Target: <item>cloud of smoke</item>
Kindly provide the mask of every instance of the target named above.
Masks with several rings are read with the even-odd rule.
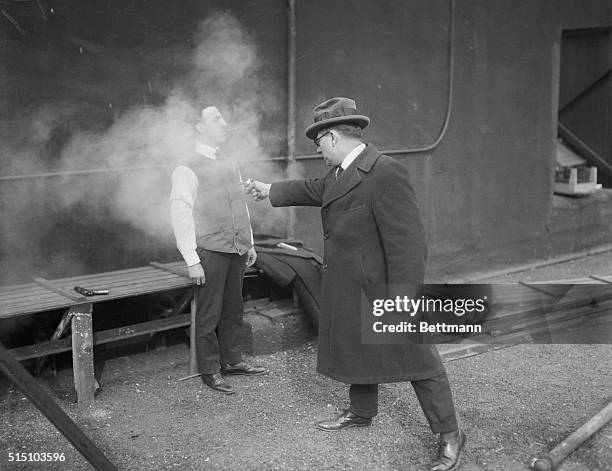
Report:
[[[104,134],[80,133],[74,136],[63,152],[60,166],[63,171],[85,168],[104,168],[161,167],[156,171],[147,170],[140,172],[126,171],[109,187],[87,188],[87,194],[82,194],[79,187],[61,194],[63,204],[69,206],[83,200],[95,206],[110,205],[116,215],[153,237],[167,237],[169,232],[167,184],[170,168],[187,161],[193,152],[194,140],[194,124],[202,108],[209,105],[218,106],[234,131],[224,150],[229,155],[240,160],[266,157],[261,140],[261,118],[264,113],[278,108],[277,99],[264,86],[258,75],[261,65],[255,45],[244,28],[235,17],[227,13],[219,12],[202,21],[195,36],[196,44],[192,58],[190,71],[161,106],[133,108],[120,116]]]
[[[227,151],[233,154],[239,154],[238,158],[253,159],[267,156],[262,148],[278,150],[281,137],[266,131],[261,121],[264,114],[280,113],[280,103],[274,94],[275,84],[263,68],[263,64],[252,38],[236,18],[228,13],[218,12],[201,22],[196,38],[198,44],[193,57],[193,68],[184,87],[190,91],[201,108],[211,105],[217,106],[225,115],[235,132],[227,146]]]
[[[22,184],[17,197],[10,199],[11,215],[17,218],[23,231],[17,231],[8,238],[3,234],[3,253],[11,253],[11,246],[27,239],[28,252],[39,257],[46,229],[51,229],[54,214],[77,210],[88,218],[85,224],[107,226],[125,222],[153,239],[167,242],[171,234],[168,206],[170,176],[173,166],[186,162],[193,153],[194,124],[202,108],[212,104],[219,108],[234,131],[224,151],[238,160],[255,160],[277,154],[282,143],[282,137],[266,129],[263,118],[266,114],[278,113],[282,107],[273,91],[277,88],[265,71],[253,40],[238,20],[229,13],[217,12],[201,22],[196,35],[189,71],[168,90],[160,105],[134,107],[117,116],[112,124],[101,132],[96,130],[79,130],[75,124],[86,111],[75,103],[49,104],[2,123],[2,134],[13,138],[0,141],[2,175],[19,175],[54,171],[73,176],[49,185],[47,179]],[[265,207],[251,205],[254,222],[264,232],[282,233],[284,227],[282,215]],[[36,194],[47,200],[49,220],[41,225],[41,213],[30,209],[41,203],[30,197]],[[281,175],[268,175],[268,181],[280,179]],[[28,254],[20,252],[21,261]]]
[[[183,97],[174,93],[162,106],[135,108],[131,109],[118,118],[105,134],[80,133],[74,136],[63,150],[61,162],[61,171],[72,171],[84,168],[95,169],[114,169],[111,178],[101,178],[84,187],[76,185],[65,189],[58,197],[64,207],[71,207],[78,203],[84,203],[93,209],[102,207],[109,208],[112,214],[153,237],[167,238],[169,221],[167,214],[168,180],[169,167],[184,161],[193,150],[193,108]],[[98,211],[94,210],[89,213],[95,215]]]

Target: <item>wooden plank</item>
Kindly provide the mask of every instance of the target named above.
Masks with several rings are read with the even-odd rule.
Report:
[[[612,284],[612,279],[610,279],[594,275],[591,275],[590,278],[607,284]]]
[[[526,316],[538,314],[549,310],[572,309],[590,304],[593,299],[602,302],[612,299],[612,289],[603,284],[593,284],[589,285],[581,284],[568,287],[564,296],[557,300],[543,297],[539,300],[531,299],[528,302],[519,297],[514,299],[511,303],[511,298],[505,297],[502,303],[500,300],[501,296],[494,297],[491,307],[492,314],[489,319],[499,318],[520,315]]]
[[[197,295],[194,287],[193,295],[191,303],[190,318],[191,322],[190,323],[190,374],[195,374],[198,372],[196,350],[196,342],[195,340],[196,336],[195,329],[196,323],[197,301]]]
[[[10,352],[18,361],[22,361],[39,357],[66,352],[72,350],[72,339],[69,337],[61,339],[42,342],[32,345],[15,348],[10,350]]]
[[[67,309],[64,314],[50,340],[56,340],[62,337],[67,330],[70,325],[73,313],[71,309]],[[45,366],[48,357],[44,355],[40,360],[37,365],[36,370],[36,376],[39,376]],[[55,368],[55,361],[54,363],[54,370]]]
[[[92,313],[93,305],[89,303],[72,307],[72,350],[74,382],[79,405],[83,407],[88,407],[94,402],[95,386],[93,352],[93,342]]]
[[[159,272],[153,276],[141,279],[129,280],[116,280],[112,283],[104,284],[82,284],[85,288],[100,289],[106,288],[112,290],[108,295],[96,296],[87,299],[88,301],[101,299],[107,296],[112,296],[112,291],[121,288],[125,289],[129,288],[140,289],[140,287],[147,287],[151,284],[167,283],[169,285],[188,286],[191,284],[189,280],[175,275],[169,274],[160,277]],[[5,299],[4,303],[10,305],[18,305],[39,300],[44,303],[47,300],[58,299],[58,297],[68,297],[46,290],[29,296],[19,294],[10,298]],[[66,285],[56,284],[56,288],[67,291],[72,290],[72,285]],[[80,297],[74,303],[82,302]],[[71,296],[79,296],[75,293]]]
[[[16,285],[7,285],[0,287],[0,295],[6,291],[11,291],[14,289],[20,289],[18,290],[39,286],[34,283],[30,282],[29,283],[25,283]]]
[[[38,304],[42,305],[57,304],[57,309],[67,305],[73,305],[78,304],[81,302],[87,302],[87,300],[83,301],[74,301],[61,295],[49,292],[49,295],[37,297],[26,297],[6,303],[7,304],[0,309],[5,310],[19,308],[25,306],[35,306]]]
[[[189,278],[188,270],[186,268],[182,269],[178,267],[172,266],[174,265],[163,264],[159,262],[154,261],[149,263],[151,264],[150,265],[161,270],[163,270],[177,275],[182,277],[186,277]]]
[[[186,306],[193,298],[194,294],[193,289],[187,289],[176,304],[172,311],[165,317],[172,317],[180,314]]]
[[[60,295],[77,302],[82,302],[86,301],[86,298],[73,292],[68,291],[58,286],[54,283],[46,279],[41,277],[36,277],[38,278],[34,278],[34,281],[44,287]]]
[[[25,315],[36,314],[44,312],[53,311],[59,309],[68,307],[73,303],[65,302],[63,303],[44,304],[38,305],[21,307],[19,306],[9,309],[11,310],[0,309],[0,319],[5,319],[17,317]]]
[[[558,297],[563,296],[558,293],[554,293],[549,291],[545,289],[541,286],[536,285],[526,282],[519,280],[518,283],[522,285],[540,292],[552,297]]]
[[[190,322],[190,314],[181,314],[174,316],[145,322],[97,332],[93,334],[93,342],[94,346],[147,334],[189,326]],[[70,351],[72,343],[71,338],[67,337],[62,339],[43,342],[28,346],[15,348],[9,351],[17,360],[21,361],[64,352]]]
[[[179,276],[166,272],[162,272],[157,270],[155,271],[143,273],[137,277],[125,277],[121,278],[117,277],[103,281],[94,281],[82,282],[77,280],[73,283],[81,283],[83,287],[90,288],[108,288],[135,285],[145,285],[152,282],[162,281],[183,280],[185,279]],[[61,285],[62,287],[62,283],[57,283]]]
[[[25,295],[19,298],[16,298],[10,301],[7,301],[3,304],[6,306],[19,306],[38,303],[44,304],[49,302],[62,304],[63,303],[67,303],[71,304],[78,303],[78,301],[74,301],[68,298],[58,294],[48,291],[46,293],[38,296],[31,296]]]
[[[553,328],[557,325],[567,323],[574,320],[581,322],[586,318],[590,318],[600,315],[609,315],[612,303],[608,302],[606,303],[601,303],[596,307],[589,305],[585,305],[577,306],[571,309],[564,308],[560,310],[556,310],[547,312],[541,311],[538,316],[515,316],[503,319],[494,319],[483,322],[483,331],[490,332],[497,332],[497,335],[516,332],[530,332],[535,329],[544,328]]]
[[[116,471],[115,467],[97,447],[86,434],[82,431],[41,386],[23,367],[20,363],[15,360],[0,342],[0,371],[23,392],[26,396],[96,469],[102,471]]]
[[[190,314],[182,314],[175,316],[141,323],[108,330],[99,332],[94,334],[94,344],[99,345],[142,335],[188,326],[190,323]]]
[[[5,306],[0,307],[0,318],[7,318],[36,313],[55,310],[68,307],[75,304],[75,303],[63,297],[60,297],[52,302],[51,301],[40,303],[33,301],[26,303],[25,302],[19,305]]]
[[[589,164],[596,166],[608,174],[612,174],[612,164],[611,164],[597,153],[559,121],[558,126],[559,135],[571,146],[579,153],[579,155],[587,160]]]
[[[9,301],[16,298],[20,298],[24,296],[38,296],[48,294],[49,290],[39,285],[35,284],[33,286],[21,288],[17,287],[13,287],[9,290],[4,290],[0,295],[0,302],[4,302]]]
[[[184,288],[192,285],[186,278],[173,277],[170,282],[162,280],[147,284],[134,286],[113,288],[109,295],[99,296],[94,296],[86,299],[87,302],[93,303],[106,301],[170,290]],[[6,318],[26,314],[52,310],[70,306],[78,303],[66,299],[58,295],[57,297],[46,300],[26,299],[18,303],[11,304],[7,306],[0,306],[0,318]]]
[[[88,284],[99,283],[103,285],[108,283],[131,284],[138,284],[160,278],[170,280],[176,277],[185,278],[185,273],[179,270],[183,262],[178,263],[164,264],[164,266],[173,270],[173,272],[164,272],[169,275],[164,276],[162,271],[153,267],[145,267],[72,277],[54,280],[50,281],[43,278],[38,278],[38,283],[33,283],[4,287],[0,288],[0,301],[11,301],[15,299],[19,300],[25,296],[39,296],[48,294],[51,289],[57,294],[66,295],[66,292],[70,293],[69,299],[78,295],[71,290],[75,284],[82,284],[89,288]],[[96,289],[103,288],[105,286],[91,286]],[[81,301],[80,296],[77,301]]]
[[[144,272],[150,271],[150,267],[146,266],[135,268],[130,269],[101,272],[84,275],[73,276],[57,279],[56,281],[70,284],[80,280],[87,281],[98,279],[104,279],[111,278],[119,276],[135,276],[135,277]]]
[[[145,285],[149,283],[164,280],[172,281],[173,280],[178,279],[177,275],[165,272],[156,271],[144,272],[136,277],[132,276],[126,277],[115,277],[102,280],[75,280],[71,282],[67,282],[60,280],[55,280],[55,283],[59,286],[68,289],[72,289],[74,285],[79,285],[88,289],[103,289],[123,286],[136,285]]]

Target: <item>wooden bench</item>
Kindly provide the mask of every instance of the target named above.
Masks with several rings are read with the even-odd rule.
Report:
[[[79,405],[88,406],[93,402],[96,382],[94,377],[93,346],[137,336],[191,325],[193,339],[195,304],[192,289],[187,289],[169,315],[165,318],[93,333],[92,325],[93,306],[98,303],[183,288],[192,287],[184,262],[166,263],[151,262],[150,266],[51,280],[36,277],[33,283],[0,287],[0,319],[4,319],[66,308],[65,312],[51,340],[33,345],[9,350],[15,358],[21,361],[72,350],[75,389]],[[109,290],[108,295],[84,296],[73,290],[76,285],[92,290]],[[190,356],[190,371],[195,374],[195,345],[191,341]],[[70,325],[73,334],[68,338],[62,338]],[[192,314],[181,314],[190,302]]]

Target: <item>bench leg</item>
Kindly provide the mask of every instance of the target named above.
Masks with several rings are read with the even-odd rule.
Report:
[[[87,407],[93,403],[95,390],[94,366],[93,357],[93,340],[92,317],[93,304],[89,303],[71,307],[72,313],[72,341],[73,363],[74,380],[77,396],[77,400],[80,406]]]
[[[73,312],[69,307],[65,312],[53,335],[52,334],[51,340],[57,340],[61,338],[66,332],[70,324]],[[36,369],[36,376],[40,376],[44,368],[49,357],[48,356],[44,356],[40,358],[39,357]],[[52,357],[53,363],[53,371],[56,375],[55,356]]]
[[[196,337],[195,331],[196,305],[196,292],[194,287],[193,296],[191,302],[191,312],[190,335],[190,374],[193,375],[198,373],[197,369],[196,348],[195,336]]]

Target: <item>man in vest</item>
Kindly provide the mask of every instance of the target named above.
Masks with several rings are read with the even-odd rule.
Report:
[[[256,256],[248,211],[240,183],[240,171],[237,162],[219,157],[217,148],[227,140],[227,124],[217,107],[211,106],[202,110],[196,129],[195,155],[187,166],[180,165],[172,172],[172,189],[170,199],[171,221],[178,248],[188,268],[189,277],[195,282],[196,307],[195,337],[198,368],[203,382],[212,389],[227,394],[234,394],[234,388],[223,379],[222,374],[258,375],[268,373],[265,368],[252,366],[242,360],[239,344],[239,340],[243,317],[242,285],[244,270],[255,262]]]

